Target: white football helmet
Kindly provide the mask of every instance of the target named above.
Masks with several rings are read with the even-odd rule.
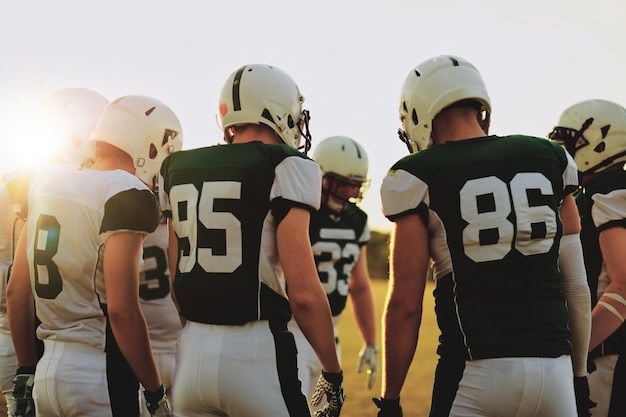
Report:
[[[483,79],[476,67],[463,58],[446,55],[442,55],[430,59],[420,64],[411,71],[402,85],[399,110],[402,127],[398,132],[401,140],[405,143],[411,152],[425,149],[433,144],[431,137],[433,120],[442,110],[456,103],[461,102],[476,106],[483,114],[481,125],[486,133],[488,130],[491,111],[491,102]]]
[[[569,107],[563,111],[557,124],[549,135],[550,139],[564,146],[573,157],[581,173],[597,173],[617,163],[626,161],[626,108],[612,101],[597,99],[592,99],[579,102]]]
[[[227,142],[232,142],[232,135],[231,128],[243,124],[263,124],[271,127],[284,143],[300,150],[301,136],[305,137],[304,152],[309,150],[311,137],[308,129],[309,117],[309,112],[302,108],[304,99],[293,79],[286,73],[278,68],[269,65],[259,64],[251,64],[243,66],[229,76],[222,89],[220,96],[219,108],[222,126]]]
[[[160,165],[166,156],[181,149],[183,144],[182,128],[178,118],[170,108],[160,101],[151,97],[138,95],[129,95],[118,98],[107,105],[95,129],[90,137],[91,141],[100,141],[108,143],[122,150],[131,156],[135,167],[135,175],[150,187],[156,186]]]
[[[331,211],[341,212],[349,201],[357,203],[361,201],[370,184],[368,177],[369,161],[365,149],[354,139],[344,136],[331,136],[318,143],[314,149],[312,157],[320,166],[324,177],[322,194],[324,203]],[[354,195],[348,195],[341,191],[341,185],[355,186],[359,189]]]
[[[96,92],[85,88],[65,88],[57,91],[49,95],[42,104],[40,110],[38,127],[42,134],[52,138],[58,151],[54,158],[81,167],[92,165],[95,159],[95,152],[89,141],[89,137],[94,128],[108,101],[103,96]]]

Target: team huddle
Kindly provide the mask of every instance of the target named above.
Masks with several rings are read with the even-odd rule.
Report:
[[[480,72],[462,57],[443,55],[428,59],[410,71],[401,89],[399,136],[411,153],[391,166],[380,187],[383,214],[392,222],[388,292],[382,318],[376,318],[367,264],[368,216],[359,205],[370,185],[368,152],[355,138],[334,135],[314,143],[310,130],[310,115],[298,86],[288,74],[272,65],[250,64],[238,68],[224,82],[218,105],[224,144],[183,150],[183,129],[177,115],[164,103],[150,96],[126,95],[110,101],[92,90],[71,87],[51,94],[43,104],[41,122],[61,150],[42,168],[7,172],[0,180],[0,384],[10,416],[231,416],[340,416],[345,399],[338,323],[349,298],[364,344],[356,361],[358,372],[366,371],[366,388],[371,389],[379,372],[377,324],[382,323],[382,387],[371,409],[380,417],[402,417],[400,395],[417,346],[427,278],[435,279],[435,311],[440,333],[429,417],[451,416],[588,417],[626,415],[626,399],[620,392],[626,380],[622,350],[626,350],[626,261],[621,254],[626,238],[626,108],[601,98],[579,102],[566,109],[547,138],[490,135],[491,101]]]

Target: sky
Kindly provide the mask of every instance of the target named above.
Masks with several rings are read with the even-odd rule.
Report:
[[[398,114],[400,88],[407,74],[418,64],[436,55],[449,54],[465,58],[479,69],[490,93],[493,109],[490,133],[502,135],[518,133],[543,137],[551,130],[564,108],[584,99],[602,98],[626,105],[626,3],[622,0],[436,0],[431,1],[407,0],[232,0],[219,2],[212,0],[112,0],[97,2],[76,0],[2,2],[0,33],[0,173],[35,160],[51,150],[44,137],[33,135],[34,114],[43,99],[56,90],[69,87],[91,88],[111,100],[127,94],[142,94],[157,98],[172,108],[183,125],[184,150],[220,143],[222,137],[217,118],[219,94],[226,77],[242,65],[252,63],[272,64],[291,74],[305,98],[304,107],[310,111],[313,145],[331,135],[351,136],[362,144],[369,155],[371,187],[360,206],[368,213],[372,230],[388,231],[392,226],[381,213],[379,192],[381,181],[389,167],[408,152],[396,133],[400,125]]]

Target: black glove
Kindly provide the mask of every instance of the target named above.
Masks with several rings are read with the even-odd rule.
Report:
[[[14,385],[13,392],[13,396],[15,400],[15,404],[10,411],[12,416],[17,417],[35,417],[35,408],[32,394],[34,383],[34,379],[35,367],[23,367],[19,366],[15,376],[12,381]]]
[[[379,409],[380,410],[377,415],[377,417],[402,417],[402,408],[400,404],[400,399],[393,399],[373,398],[372,400]]]
[[[575,395],[576,401],[577,413],[578,417],[591,417],[591,413],[590,409],[596,407],[597,404],[590,399],[590,391],[587,377],[576,377],[575,375],[574,380]]]
[[[146,402],[146,406],[151,416],[164,417],[173,417],[166,394],[166,388],[163,384],[155,391],[150,391],[144,390],[144,395]]]
[[[343,373],[332,373],[323,371],[318,381],[311,399],[311,406],[315,407],[319,405],[324,395],[325,395],[328,403],[324,408],[315,412],[315,417],[338,417],[345,400],[345,396],[342,385],[343,379]]]

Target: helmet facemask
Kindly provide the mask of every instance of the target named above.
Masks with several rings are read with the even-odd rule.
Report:
[[[369,179],[364,181],[347,178],[332,172],[324,174],[322,184],[322,202],[327,209],[335,214],[339,214],[344,211],[348,203],[352,203],[357,204],[361,202],[371,183]]]
[[[590,142],[585,138],[584,133],[595,120],[591,117],[586,120],[579,129],[575,129],[566,127],[556,126],[548,136],[552,140],[565,147],[569,154],[573,157],[575,156],[577,150],[589,145]]]
[[[369,187],[370,181],[368,177],[369,161],[366,150],[355,140],[346,136],[332,136],[324,139],[317,144],[313,152],[312,158],[318,163],[323,174],[322,189],[322,202],[331,212],[340,213],[345,209],[348,203],[359,203],[363,198],[365,193]]]

